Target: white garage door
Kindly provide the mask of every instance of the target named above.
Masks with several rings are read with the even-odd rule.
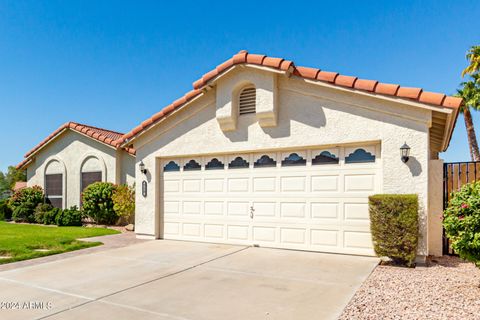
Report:
[[[369,224],[368,195],[381,192],[380,146],[361,146],[311,150],[304,150],[211,156],[171,159],[162,159],[162,173],[161,208],[163,220],[163,238],[249,245],[353,254],[373,254]]]

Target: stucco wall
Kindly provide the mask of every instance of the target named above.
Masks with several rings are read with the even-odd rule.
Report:
[[[28,186],[38,185],[44,188],[44,181],[45,169],[53,161],[61,164],[63,168],[64,177],[64,207],[69,207],[75,205],[79,206],[80,200],[81,168],[84,167],[84,171],[89,171],[93,170],[96,162],[102,170],[102,179],[109,182],[116,183],[116,150],[75,132],[67,131],[61,135],[37,153],[33,162],[28,166],[27,171]],[[98,159],[98,161],[91,161],[92,157]]]
[[[278,126],[269,128],[262,128],[254,115],[239,116],[236,130],[227,132],[221,130],[216,117],[216,93],[214,89],[188,107],[176,113],[135,141],[134,146],[137,151],[137,163],[143,160],[149,172],[147,176],[137,175],[136,231],[140,234],[158,237],[159,214],[157,208],[160,201],[161,191],[156,192],[159,188],[157,158],[162,157],[225,153],[314,146],[331,146],[345,144],[377,141],[381,143],[381,152],[380,159],[383,170],[383,193],[416,193],[420,195],[421,217],[421,234],[419,255],[427,255],[427,249],[428,170],[429,144],[428,130],[432,112],[394,102],[384,101],[370,97],[311,84],[303,80],[278,76]],[[411,159],[406,165],[401,161],[399,148],[405,141],[411,146]],[[145,198],[141,196],[141,182],[144,178],[149,182],[149,195]],[[233,72],[218,81],[228,81],[228,77],[234,77]],[[250,72],[266,72],[251,69]]]
[[[428,229],[428,237],[429,255],[440,256],[442,255],[442,236],[443,228],[442,224],[443,206],[443,160],[430,160],[429,165],[429,203],[428,218],[429,222]]]

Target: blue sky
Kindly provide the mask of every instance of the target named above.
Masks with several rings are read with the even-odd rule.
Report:
[[[427,90],[453,94],[461,81],[460,72],[466,65],[465,52],[471,45],[480,44],[478,23],[480,14],[480,1],[296,1],[288,4],[277,1],[227,2],[223,1],[193,2],[169,1],[17,1],[0,1],[0,105],[2,146],[0,156],[0,170],[21,161],[25,153],[64,122],[74,121],[126,132],[191,89],[191,83],[203,74],[242,49],[293,60],[297,65],[317,67],[321,69],[386,82],[422,87]],[[469,156],[463,118],[459,118],[449,150],[442,157],[448,161],[469,160]],[[479,115],[474,113],[475,122],[480,133]]]

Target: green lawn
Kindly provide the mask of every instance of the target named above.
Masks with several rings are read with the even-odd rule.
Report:
[[[83,242],[75,239],[115,234],[120,232],[114,230],[102,228],[68,227],[52,227],[36,225],[18,224],[13,224],[0,221],[0,264],[29,259],[81,249],[101,245],[101,242]],[[39,249],[46,249],[50,251],[34,251]]]

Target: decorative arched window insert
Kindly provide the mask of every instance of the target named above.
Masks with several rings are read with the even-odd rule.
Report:
[[[241,157],[237,157],[229,163],[228,168],[230,169],[247,168],[249,167],[249,162],[248,162]]]
[[[361,148],[358,148],[353,152],[348,155],[345,159],[345,163],[362,163],[375,162],[375,156]]]
[[[262,155],[254,164],[254,168],[265,167],[276,167],[276,161],[267,155]]]
[[[208,170],[219,170],[224,169],[224,165],[221,161],[216,158],[213,158],[211,161],[206,164],[205,169]]]
[[[180,166],[174,161],[169,161],[164,167],[164,172],[169,172],[180,171]]]
[[[281,162],[282,166],[299,166],[306,165],[306,160],[302,157],[297,154],[298,153],[292,153]]]
[[[256,88],[253,86],[248,86],[244,88],[243,88],[240,93],[238,98],[239,114],[241,115],[255,113],[256,111]]]
[[[312,165],[332,164],[337,164],[339,163],[339,159],[336,155],[331,153],[328,151],[322,151],[321,153],[315,156],[312,160]]]
[[[184,165],[184,171],[188,171],[201,170],[201,165],[199,163],[192,159]]]

